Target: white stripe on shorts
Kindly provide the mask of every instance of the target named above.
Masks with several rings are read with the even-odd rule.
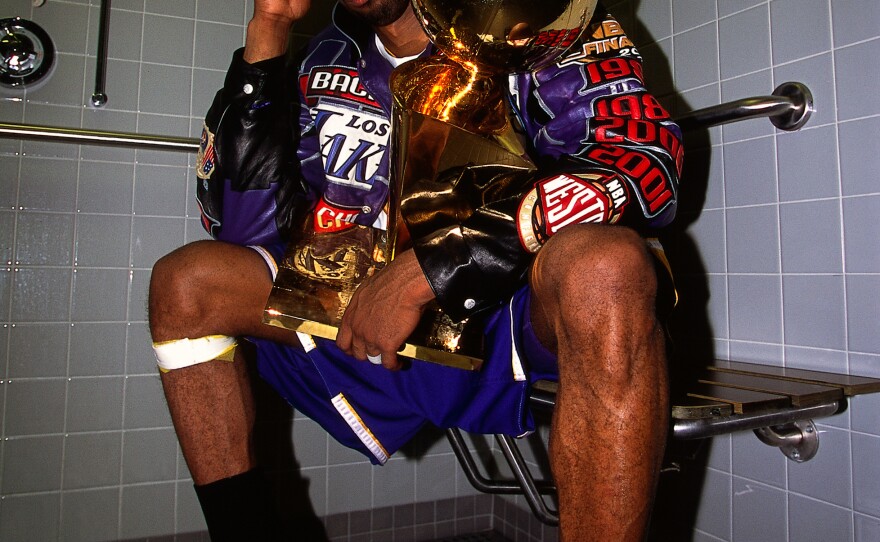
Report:
[[[520,382],[525,381],[526,377],[518,350],[515,338],[514,321],[513,297],[509,303],[510,323],[511,356],[511,362],[513,375],[515,381]]]
[[[260,246],[256,245],[248,245],[248,249],[249,248],[255,251],[263,258],[266,263],[270,273],[273,281],[276,279],[278,272],[278,267],[277,263],[272,255],[267,250]]]
[[[332,398],[331,402],[355,434],[370,452],[375,456],[379,463],[384,465],[389,458],[388,453],[366,426],[361,418],[354,410],[341,392],[340,394]]]

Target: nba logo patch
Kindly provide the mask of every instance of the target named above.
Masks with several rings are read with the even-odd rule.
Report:
[[[617,222],[629,198],[625,183],[615,173],[598,171],[590,173],[570,174],[562,174],[542,179],[536,183],[533,189],[521,200],[517,217],[517,227],[521,244],[528,251],[534,253],[553,235],[568,225],[583,223],[603,223],[612,224]]]
[[[210,179],[215,165],[214,134],[210,132],[207,126],[203,125],[199,148],[197,156],[196,172],[198,177],[202,179]]]

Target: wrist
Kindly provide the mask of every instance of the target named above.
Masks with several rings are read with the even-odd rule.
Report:
[[[434,293],[422,268],[413,250],[406,250],[397,256],[394,260],[401,260],[398,263],[404,264],[409,274],[409,281],[408,281],[410,293],[417,302],[422,305],[432,301],[435,297]]]
[[[286,18],[268,15],[255,14],[248,24],[246,41],[243,59],[251,64],[259,61],[277,57],[286,54],[290,30],[294,21]]]

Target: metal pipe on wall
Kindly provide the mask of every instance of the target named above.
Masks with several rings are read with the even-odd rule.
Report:
[[[106,92],[106,75],[107,53],[109,38],[109,31],[111,0],[101,0],[98,41],[96,62],[95,81],[95,87],[94,92],[91,97],[91,105],[95,107],[103,107],[107,102],[108,98]]]

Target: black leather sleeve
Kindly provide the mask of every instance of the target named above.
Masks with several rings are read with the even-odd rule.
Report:
[[[204,223],[216,238],[242,244],[274,241],[286,237],[299,209],[306,205],[306,191],[300,179],[295,150],[299,131],[293,110],[296,93],[284,56],[251,64],[244,62],[241,49],[235,52],[222,89],[217,94],[206,116],[203,139],[210,136],[213,141],[214,165],[207,179],[203,174],[198,185],[197,196],[205,218]]]
[[[515,290],[522,282],[534,254],[524,249],[518,239],[516,217],[522,194],[534,184],[537,173],[520,171],[496,175],[493,180],[502,188],[494,193],[494,199],[474,209],[469,216],[458,224],[451,224],[428,235],[414,240],[414,251],[443,311],[454,320],[459,321],[479,311],[492,306]]]

